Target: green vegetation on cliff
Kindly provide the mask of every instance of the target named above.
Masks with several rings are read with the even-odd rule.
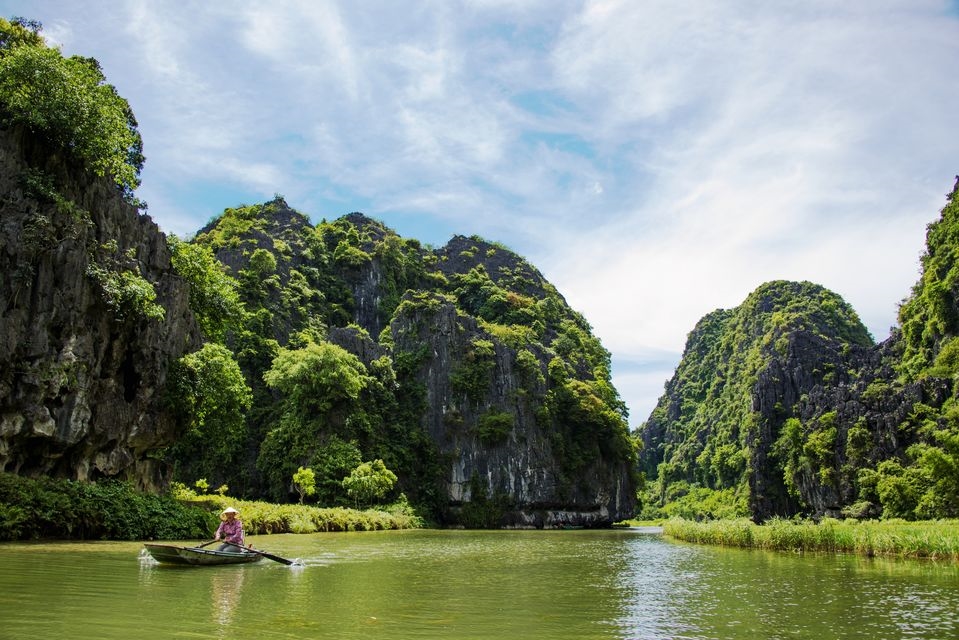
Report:
[[[139,175],[143,165],[142,141],[136,120],[127,101],[120,97],[113,86],[106,83],[101,67],[95,59],[78,56],[64,58],[58,49],[47,47],[41,35],[39,23],[20,19],[0,19],[0,122],[25,126],[46,136],[50,142],[72,152],[100,175],[109,174],[128,197],[139,184]]]
[[[902,303],[899,312],[902,353],[898,368],[907,380],[930,376],[952,378],[959,373],[959,179],[938,219],[927,226],[926,250],[921,259],[922,273],[909,298]]]
[[[908,434],[906,453],[880,462],[875,470],[864,469],[860,476],[864,497],[882,505],[883,516],[909,518],[959,517],[959,177],[956,183],[939,218],[928,226],[925,252],[921,258],[922,274],[911,295],[900,307],[899,316],[898,349],[901,353],[896,365],[900,378],[889,383],[897,385],[914,382],[923,388],[941,387],[943,393],[924,398],[910,406],[909,414],[899,427]]]
[[[793,392],[798,385],[827,384],[841,374],[843,356],[852,345],[870,346],[873,342],[852,308],[836,295],[813,283],[777,281],[762,285],[734,310],[719,310],[706,316],[689,335],[684,356],[645,427],[644,471],[655,480],[649,487],[647,506],[651,516],[660,508],[667,515],[690,517],[728,517],[748,515],[764,499],[778,511],[792,509],[781,476],[777,483],[760,485],[770,458],[770,433],[778,433],[781,421],[799,399]],[[771,382],[770,394],[758,395],[756,390],[761,380]],[[796,446],[806,446],[802,436]]]
[[[595,526],[632,515],[637,481],[634,443],[627,429],[627,410],[610,379],[610,356],[587,324],[529,262],[500,244],[458,235],[440,249],[426,247],[357,212],[315,225],[280,198],[227,209],[189,241],[164,237],[130,206],[144,160],[136,119],[92,58],[66,57],[43,42],[39,24],[16,19],[0,22],[0,124],[20,162],[21,196],[7,198],[20,226],[24,249],[6,261],[16,272],[15,296],[29,289],[41,267],[55,273],[52,249],[65,240],[76,253],[84,278],[77,288],[96,292],[83,311],[103,335],[93,356],[102,360],[98,399],[120,391],[123,411],[154,411],[150,427],[121,412],[91,411],[84,395],[95,383],[71,381],[67,372],[55,371],[66,384],[40,388],[22,432],[38,431],[50,449],[34,455],[34,442],[22,437],[4,465],[84,478],[123,474],[153,488],[172,478],[190,484],[201,477],[244,498],[266,497],[280,502],[298,499],[292,477],[301,468],[314,472],[316,500],[332,507],[348,504],[360,494],[347,480],[370,464],[384,477],[397,476],[384,501],[404,493],[433,519],[553,527],[571,515]],[[98,187],[98,195],[110,202],[91,212],[81,208],[92,174],[115,181],[119,193]],[[51,334],[51,357],[78,358],[61,327]],[[133,231],[121,241],[109,235],[132,221],[151,241],[139,243]],[[156,332],[149,345],[130,347],[132,337]],[[103,434],[84,459],[87,433]],[[56,462],[66,449],[82,460]],[[479,519],[468,507],[483,502]],[[147,387],[139,368],[150,367]]]
[[[748,516],[758,520],[799,514],[916,519],[954,518],[959,516],[959,303],[959,196],[959,181],[937,221],[929,225],[921,278],[900,308],[900,326],[887,342],[874,346],[852,309],[836,295],[809,283],[769,283],[759,288],[737,309],[710,313],[691,331],[683,359],[641,433],[646,447],[642,455],[643,469],[653,479],[647,498],[647,514],[705,518]]]
[[[205,350],[238,364],[253,402],[239,426],[232,414],[201,411],[203,398],[239,393],[220,368],[205,384],[184,375],[171,400],[192,428],[167,454],[178,480],[189,483],[200,474],[243,495],[290,501],[292,475],[302,466],[315,472],[317,502],[329,505],[351,504],[344,481],[363,461],[380,460],[399,477],[393,493],[403,491],[435,518],[449,517],[443,483],[451,460],[429,432],[430,414],[442,408],[428,405],[425,397],[445,392],[424,377],[434,367],[446,368],[450,396],[444,419],[449,428],[473,434],[479,447],[508,447],[518,428],[535,424],[551,433],[546,442],[561,478],[560,491],[549,501],[572,499],[584,486],[584,471],[606,463],[630,480],[635,451],[626,426],[626,409],[610,381],[610,357],[585,322],[530,265],[504,247],[477,238],[456,238],[439,251],[400,237],[381,223],[356,213],[314,226],[279,197],[268,203],[229,209],[199,232],[192,243],[171,240],[176,271],[191,282],[191,305],[207,338],[227,351]],[[440,328],[440,314],[464,333],[463,345],[433,365],[421,338]],[[516,389],[500,399],[495,389],[505,384]],[[180,368],[193,374],[201,369],[183,359]],[[503,383],[501,376],[510,375],[516,382]],[[510,370],[500,372],[505,357]]]

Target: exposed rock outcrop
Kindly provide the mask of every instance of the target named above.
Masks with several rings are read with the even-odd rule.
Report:
[[[497,499],[502,501],[501,525],[516,527],[606,526],[631,516],[636,500],[629,461],[611,456],[598,456],[576,470],[575,477],[563,466],[563,456],[555,450],[557,425],[536,415],[547,390],[545,380],[530,385],[528,374],[515,369],[516,350],[497,341],[492,342],[488,378],[475,395],[465,394],[451,381],[456,372],[481,355],[475,354],[474,340],[490,340],[473,318],[458,313],[454,305],[437,297],[432,304],[413,307],[393,319],[392,328],[396,352],[423,353],[417,379],[426,387],[428,408],[423,420],[429,434],[450,467],[444,484],[454,511],[478,499],[474,492],[481,491],[480,500]],[[495,434],[483,428],[485,415],[505,415],[509,428]]]
[[[432,503],[440,520],[472,526],[550,527],[607,525],[633,515],[636,485],[633,450],[626,427],[625,408],[609,381],[609,357],[583,320],[533,266],[501,245],[459,236],[435,252],[357,212],[315,227],[279,197],[268,203],[229,210],[199,232],[194,242],[207,244],[232,277],[249,314],[236,320],[225,336],[258,400],[236,438],[243,452],[224,469],[210,468],[212,482],[227,483],[254,498],[266,494],[282,498],[290,475],[285,466],[329,462],[329,445],[364,458],[390,458],[405,492]],[[189,286],[173,272],[166,238],[149,218],[127,203],[111,180],[93,176],[22,131],[0,131],[0,269],[4,274],[0,299],[0,471],[83,479],[126,477],[146,488],[158,488],[171,479],[155,455],[181,435],[165,389],[170,365],[201,346],[203,338],[189,306]],[[300,416],[309,432],[295,457],[280,447],[264,462],[261,446],[278,422],[279,393],[262,382],[278,349],[318,340],[332,342],[358,358],[369,375],[359,386],[369,395],[356,406],[334,397],[320,420]],[[337,486],[343,475],[322,478],[327,486]]]
[[[834,491],[816,484],[814,497],[807,492],[813,484],[798,482],[798,490],[789,491],[783,472],[783,452],[776,448],[787,420],[803,413],[822,411],[810,405],[810,394],[823,398],[823,389],[846,390],[859,381],[859,372],[869,357],[871,339],[851,308],[836,295],[814,284],[778,281],[760,286],[739,308],[709,313],[690,334],[682,360],[658,405],[643,428],[642,465],[651,478],[660,473],[663,484],[681,481],[717,489],[734,488],[744,495],[751,515],[759,521],[774,515],[788,516],[803,510],[805,504],[839,504]],[[808,468],[811,474],[818,473],[820,466]]]
[[[726,516],[747,513],[757,520],[793,515],[924,518],[959,516],[959,485],[955,471],[959,456],[956,415],[959,372],[959,251],[959,177],[939,220],[929,225],[921,279],[899,308],[900,325],[884,343],[874,345],[851,308],[836,295],[810,283],[773,282],[761,286],[734,310],[720,310],[706,316],[690,334],[682,360],[653,413],[640,431],[646,446],[640,459],[647,476],[656,478],[658,506],[685,509],[691,517]],[[703,495],[714,499],[714,506],[704,506]],[[681,503],[696,490],[700,497]]]
[[[22,129],[0,130],[0,273],[4,273],[0,288],[0,469],[27,475],[43,474],[84,480],[105,476],[127,477],[148,488],[162,482],[161,468],[145,454],[174,441],[177,427],[164,406],[163,390],[169,364],[199,344],[199,334],[188,304],[188,289],[172,271],[165,238],[151,219],[124,201],[112,180],[93,176]],[[104,291],[113,284],[140,281],[152,284],[156,303],[165,310],[162,319],[150,317],[116,292]]]

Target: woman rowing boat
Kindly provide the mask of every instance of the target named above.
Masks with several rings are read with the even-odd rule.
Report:
[[[242,551],[244,543],[244,535],[242,523],[238,516],[238,511],[232,507],[228,507],[221,514],[221,523],[215,533],[214,540],[225,540],[217,549],[219,551]]]

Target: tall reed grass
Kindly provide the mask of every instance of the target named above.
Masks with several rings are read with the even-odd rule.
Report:
[[[334,532],[389,530],[417,528],[423,526],[422,521],[405,503],[381,510],[357,510],[339,507],[324,508],[297,504],[277,504],[262,502],[238,500],[217,496],[204,496],[202,501],[218,511],[228,506],[232,506],[239,511],[247,535],[255,534]]]
[[[908,522],[899,520],[875,521],[837,520],[827,518],[818,523],[774,519],[759,526],[747,519],[704,521],[700,522],[681,519],[672,519],[664,523],[663,530],[666,536],[694,543],[783,551],[853,553],[869,556],[898,556],[903,557],[959,560],[959,520]]]

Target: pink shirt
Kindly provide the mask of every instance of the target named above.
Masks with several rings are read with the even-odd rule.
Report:
[[[229,519],[221,522],[217,530],[215,537],[220,537],[228,542],[242,546],[244,543],[244,535],[241,521],[237,518]]]

